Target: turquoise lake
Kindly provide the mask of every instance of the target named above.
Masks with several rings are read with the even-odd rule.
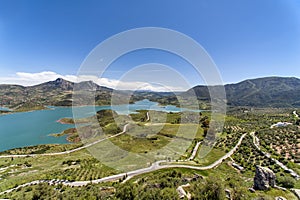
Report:
[[[65,117],[73,117],[72,107],[49,107],[49,110],[41,110],[29,112],[15,113],[12,114],[0,115],[0,151],[20,147],[42,144],[61,144],[68,143],[66,136],[58,137],[49,136],[49,134],[55,133],[59,133],[68,128],[74,127],[75,125],[61,124],[56,121]],[[135,104],[112,106],[97,106],[95,107],[91,106],[77,107],[76,110],[76,117],[80,118],[94,115],[96,111],[107,109],[111,109],[114,110],[120,114],[126,114],[134,112],[137,110],[153,110],[169,112],[177,112],[188,109],[183,109],[173,106],[159,106],[158,103],[147,100],[143,100],[135,103]]]
[[[10,109],[4,107],[0,107],[0,111],[9,111]]]

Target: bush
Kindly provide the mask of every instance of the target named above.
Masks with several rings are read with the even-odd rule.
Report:
[[[282,187],[289,188],[293,188],[295,184],[295,180],[291,177],[287,177],[285,176],[281,177],[281,175],[278,179],[278,184],[282,186]]]
[[[215,200],[221,200],[225,199],[225,196],[224,187],[221,180],[219,178],[213,177],[208,177],[206,181],[200,183],[196,183],[193,187],[193,191],[194,195],[193,194],[193,199],[202,200],[214,199]]]

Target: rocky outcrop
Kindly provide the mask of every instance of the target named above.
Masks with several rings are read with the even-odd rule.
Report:
[[[259,190],[267,190],[271,187],[274,187],[275,185],[276,176],[274,172],[268,168],[259,166],[256,166],[256,170],[254,180],[254,189]]]
[[[231,200],[232,199],[231,196],[231,191],[229,189],[225,189],[225,192],[226,198]]]
[[[292,192],[296,195],[299,200],[300,200],[300,189],[291,189]]]
[[[280,197],[275,197],[275,200],[288,200],[286,198],[279,196]]]
[[[178,194],[180,199],[181,199],[185,198],[189,200],[191,199],[191,195],[190,193],[185,191],[184,188],[189,187],[190,187],[190,186],[189,182],[188,184],[179,186],[176,190]]]

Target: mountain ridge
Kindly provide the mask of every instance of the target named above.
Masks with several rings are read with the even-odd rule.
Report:
[[[264,77],[252,79],[248,79],[237,83],[228,84],[224,85],[225,90],[227,99],[228,105],[233,106],[242,106],[265,107],[300,107],[300,79],[293,77],[283,77],[273,76],[271,77]],[[199,85],[194,87],[183,93],[183,95],[190,95],[194,92],[199,100],[204,100],[209,101],[209,88],[215,87],[219,87],[221,86],[211,86]]]
[[[133,91],[118,91],[108,87],[100,86],[92,81],[85,81],[78,83],[76,83],[59,78],[55,80],[31,86],[26,86],[11,84],[0,84],[0,104],[12,108],[16,108],[24,106],[42,106],[46,105],[63,106],[72,106],[72,95],[74,87],[78,90],[84,90],[90,92],[95,92],[96,100],[96,105],[109,105],[112,93],[115,92],[122,99],[123,96]],[[286,77],[273,76],[269,77],[264,77],[249,79],[236,83],[224,84],[227,100],[227,105],[232,106],[273,107],[300,107],[300,79],[293,77]],[[132,99],[135,101],[147,98],[153,101],[157,100],[159,102],[163,104],[174,103],[176,104],[176,97],[174,93],[147,91],[135,91]],[[196,94],[198,100],[209,104],[210,99],[209,88],[222,87],[219,85],[212,86],[198,85],[186,91],[178,94],[180,97],[187,97]]]

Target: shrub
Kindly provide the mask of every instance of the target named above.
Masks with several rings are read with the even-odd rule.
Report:
[[[278,184],[286,188],[293,188],[295,184],[295,180],[291,177],[281,176],[278,178]]]

